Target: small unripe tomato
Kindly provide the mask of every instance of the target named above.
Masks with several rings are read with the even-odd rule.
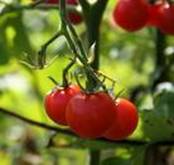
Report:
[[[101,136],[111,125],[114,121],[115,112],[114,108],[115,106],[114,102],[110,96],[106,93],[104,92],[99,92],[95,93],[89,93],[91,94],[84,93],[80,93],[74,96],[69,102],[67,106],[66,113],[66,119],[68,124],[73,131],[78,135],[83,138],[96,138],[101,137]]]
[[[149,14],[148,9],[148,5],[145,0],[119,0],[115,7],[113,14],[113,17],[116,23],[121,27],[127,31],[133,32],[134,31],[139,30],[145,26],[147,22]]]
[[[65,116],[66,107],[70,99],[75,95],[80,92],[80,90],[79,86],[75,85],[71,85],[65,88],[57,88],[53,89],[50,93],[49,92],[45,98],[45,107],[47,115],[55,122],[62,125],[67,125],[66,119]]]
[[[138,122],[138,113],[136,108],[134,104],[127,100],[122,98],[120,98],[116,100],[115,107],[115,118],[113,123],[109,129],[104,133],[104,137],[111,140],[120,140],[124,139],[130,135],[132,134],[136,127]]]

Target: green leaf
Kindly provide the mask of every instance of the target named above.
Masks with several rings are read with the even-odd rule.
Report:
[[[172,91],[163,91],[155,97],[154,104],[154,109],[150,110],[144,110],[141,114],[142,121],[142,125],[145,135],[147,135],[147,137],[153,140],[172,140],[174,137],[174,108],[173,110],[174,104],[174,92]]]

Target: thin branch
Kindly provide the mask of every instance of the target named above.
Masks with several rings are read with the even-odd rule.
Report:
[[[63,129],[53,126],[30,119],[27,118],[13,112],[4,108],[0,108],[0,113],[20,120],[31,125],[35,126],[51,131],[55,131],[57,133],[61,133],[75,137],[79,137],[78,136],[69,130],[65,129]],[[174,140],[170,140],[152,141],[134,140],[127,140],[115,141],[109,140],[102,138],[97,138],[99,139],[92,140],[90,141],[94,141],[96,140],[100,142],[113,143],[111,144],[120,145],[132,145],[136,146],[147,145],[162,145],[169,146],[174,145]]]
[[[60,31],[58,32],[51,38],[43,45],[41,47],[40,51],[38,53],[38,64],[40,69],[42,69],[46,63],[46,52],[49,45],[53,42],[59,37],[64,34]]]
[[[75,136],[77,136],[69,130],[61,129],[57,127],[53,126],[43,123],[36,121],[33,120],[22,116],[13,112],[9,110],[3,109],[5,108],[0,108],[0,113],[3,113],[5,115],[18,119],[31,125],[35,126],[48,130],[57,132],[62,133],[64,133],[68,135]]]
[[[46,4],[42,4],[38,6],[38,5],[36,6],[32,4],[28,4],[30,5],[16,5],[18,6],[10,5],[6,5],[0,13],[0,16],[3,16],[5,14],[17,12],[20,12],[24,10],[34,10],[32,9],[39,10],[44,10],[42,11],[51,10],[57,10],[59,7],[57,5],[51,4],[52,5],[48,4],[50,5]],[[78,8],[73,5],[68,5],[67,8],[68,11],[72,11],[77,12],[79,13]]]
[[[67,78],[68,71],[69,71],[71,67],[75,64],[76,60],[76,58],[72,59],[71,59],[70,63],[64,68],[63,73],[63,77],[62,75],[63,79],[63,87],[67,87],[69,84]]]

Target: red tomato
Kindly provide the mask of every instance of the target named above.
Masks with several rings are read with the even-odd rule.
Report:
[[[47,2],[45,3],[54,4],[58,4],[59,0],[44,0]]]
[[[173,3],[172,5],[170,5],[166,3],[166,4],[163,5],[163,7],[161,7],[158,13],[159,13],[159,17],[158,15],[159,21],[157,22],[159,22],[158,26],[161,31],[166,34],[172,34],[173,36],[174,32],[174,7]]]
[[[80,88],[78,86],[74,85],[71,85],[66,88],[61,89],[57,88],[56,88],[50,93],[46,96],[45,101],[45,107],[47,115],[55,122],[59,124],[66,125],[67,125],[67,123],[65,117],[65,113],[66,107],[70,99],[75,95],[80,92]]]
[[[82,16],[76,13],[72,12],[68,12],[68,18],[72,24],[76,25],[81,23],[83,19]]]
[[[78,1],[76,0],[67,0],[68,5],[69,4],[72,4],[77,5],[78,3]]]
[[[115,118],[114,122],[110,128],[104,133],[104,137],[111,140],[121,140],[125,138],[131,134],[132,134],[136,127],[138,122],[138,115],[137,110],[134,104],[127,100],[122,98],[120,98],[116,100],[115,113]]]
[[[113,17],[115,21],[119,26],[128,31],[134,31],[139,30],[145,26],[147,22],[149,14],[148,9],[148,5],[145,0],[119,0],[115,8],[113,13]]]
[[[94,138],[101,137],[102,134],[110,127],[114,120],[115,113],[114,109],[115,105],[113,100],[112,99],[107,93],[103,92],[99,92],[97,93],[93,93],[89,94],[85,93],[80,93],[74,96],[70,101],[67,106],[66,113],[66,119],[68,124],[73,131],[78,135],[83,138]]]
[[[147,24],[151,26],[158,26],[159,22],[158,24],[159,20],[159,17],[158,19],[159,15],[159,12],[160,10],[163,6],[163,2],[155,4],[150,4],[149,7],[149,18]]]

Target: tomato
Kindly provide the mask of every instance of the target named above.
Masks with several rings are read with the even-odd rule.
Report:
[[[73,12],[68,12],[68,18],[72,24],[76,25],[81,23],[83,20],[82,16],[80,14]]]
[[[53,4],[58,4],[59,0],[46,0],[46,3]]]
[[[132,134],[136,127],[138,122],[138,115],[137,110],[134,104],[127,100],[122,98],[120,98],[116,100],[115,107],[115,118],[114,122],[110,128],[104,133],[104,137],[111,140],[120,140],[124,139],[130,135],[131,134]]]
[[[114,109],[115,105],[113,100],[112,99],[108,94],[104,92],[90,93],[91,94],[83,93],[81,92],[73,97],[70,101],[67,106],[66,113],[66,119],[68,124],[73,131],[78,135],[83,138],[94,138],[101,137],[102,134],[110,127],[114,120],[115,113]]]
[[[159,15],[159,12],[160,10],[163,6],[163,2],[155,4],[150,4],[149,7],[149,18],[147,24],[147,25],[154,26],[158,26],[159,22],[158,24],[159,20],[159,17],[158,19]]]
[[[76,94],[80,92],[80,88],[78,86],[74,85],[71,85],[65,88],[61,88],[63,89],[56,88],[49,93],[45,98],[45,107],[47,115],[55,122],[59,124],[66,125],[67,125],[67,123],[65,117],[65,113],[66,107],[70,99]]]
[[[172,4],[170,5],[166,3],[162,6],[164,7],[161,7],[158,13],[159,13],[158,19],[159,17],[159,22],[158,26],[161,31],[166,34],[172,34],[173,36],[174,32],[174,22],[173,24],[174,20],[174,5]]]
[[[138,30],[139,30],[145,26],[147,22],[149,14],[148,9],[149,7],[145,0],[119,0],[115,8],[113,13],[113,17],[115,21],[119,26],[128,31],[132,32]]]
[[[68,17],[68,18],[72,24],[76,25],[81,23],[83,20],[82,16],[78,13],[76,12],[70,11],[67,13]],[[66,3],[70,5],[78,5],[78,1],[76,0],[66,0]],[[59,0],[46,0],[47,3],[52,4],[58,4]]]
[[[78,4],[78,1],[76,0],[67,0],[68,5],[69,4],[76,5]]]

